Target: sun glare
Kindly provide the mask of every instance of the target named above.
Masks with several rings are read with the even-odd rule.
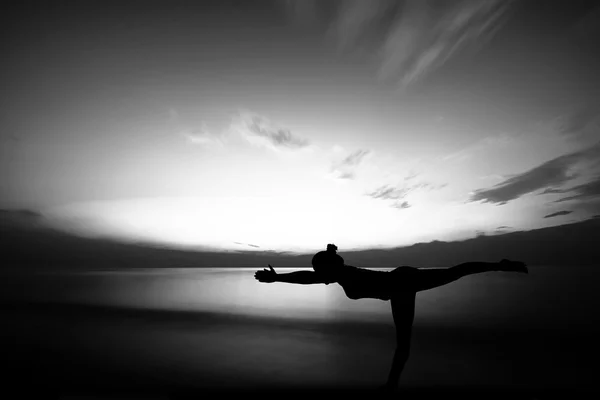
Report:
[[[342,199],[330,197],[266,196],[262,197],[133,199],[107,203],[86,203],[69,205],[49,212],[57,223],[85,234],[115,237],[165,243],[181,246],[204,246],[222,249],[240,249],[240,243],[253,245],[242,248],[246,250],[311,251],[322,248],[324,243],[335,242],[344,249],[386,245],[391,237],[396,244],[403,241],[402,232],[406,234],[406,238],[419,232],[418,227],[406,213],[400,229],[390,221],[399,217],[397,211],[366,199]],[[80,221],[76,227],[72,221]]]

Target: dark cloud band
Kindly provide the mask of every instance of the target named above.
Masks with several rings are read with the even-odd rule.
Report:
[[[479,201],[503,205],[524,195],[541,189],[545,189],[543,194],[552,193],[561,193],[563,192],[552,187],[558,187],[580,176],[572,169],[577,163],[594,159],[600,155],[600,143],[589,148],[555,158],[529,170],[511,177],[500,183],[490,188],[477,190],[470,196],[470,201]],[[579,185],[578,189],[582,190],[582,193],[593,192],[599,190],[594,186],[588,187],[585,185]]]

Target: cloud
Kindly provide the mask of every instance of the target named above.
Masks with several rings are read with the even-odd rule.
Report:
[[[355,179],[356,175],[354,172],[343,172],[336,170],[334,170],[331,175],[333,178],[341,180],[351,180]]]
[[[375,199],[390,200],[396,200],[403,199],[409,193],[413,190],[411,187],[395,187],[388,185],[383,185],[371,192],[366,194],[366,195]]]
[[[364,159],[371,151],[368,150],[359,149],[345,157],[343,160],[334,163],[331,170],[331,176],[337,179],[344,180],[350,180],[356,178],[356,171],[358,167]]]
[[[514,142],[514,137],[504,134],[500,134],[500,135],[485,137],[462,149],[453,153],[447,155],[442,158],[442,161],[462,161],[471,158],[476,154],[504,147]]]
[[[346,157],[344,160],[342,160],[341,164],[347,166],[354,166],[358,165],[367,154],[369,154],[369,150],[365,150],[359,149]]]
[[[505,233],[506,233],[514,228],[508,226],[504,226],[498,226],[495,230],[495,232],[500,234]]]
[[[251,143],[260,146],[264,146],[276,150],[281,149],[296,150],[308,147],[310,143],[307,139],[300,138],[293,135],[289,129],[278,127],[266,117],[255,113],[244,112],[240,114],[239,118],[233,125],[240,133],[244,139]]]
[[[406,209],[411,207],[411,205],[406,201],[396,201],[398,202],[394,202],[391,206],[393,208],[402,209]]]
[[[579,134],[587,128],[592,123],[599,121],[600,113],[600,109],[596,106],[588,105],[560,118],[560,122],[558,124],[558,130],[565,135],[572,135]]]
[[[169,123],[173,125],[178,135],[183,137],[190,143],[204,147],[223,147],[225,143],[225,137],[221,134],[216,134],[212,132],[204,121],[201,123],[200,127],[195,127],[182,121],[182,118],[176,108],[170,108],[168,111]]]
[[[564,189],[548,188],[545,189],[545,190],[539,193],[541,195],[548,194],[565,193]]]
[[[591,200],[595,199],[600,198],[600,176],[597,176],[591,180],[587,182],[568,189],[560,190],[555,190],[554,193],[571,193],[571,196],[566,197],[556,200],[556,202],[562,202],[574,200]]]
[[[210,147],[223,147],[224,145],[223,137],[212,133],[209,130],[205,123],[202,123],[201,128],[197,129],[185,129],[180,131],[180,135],[184,137],[191,143],[198,145]]]
[[[477,190],[471,194],[469,201],[479,201],[493,203],[500,205],[505,204],[522,196],[540,189],[547,188],[544,192],[549,193],[557,190],[550,187],[560,186],[580,176],[580,170],[577,168],[579,163],[591,161],[597,158],[600,154],[600,142],[592,147],[558,157],[546,162],[523,173],[515,175],[496,185],[490,188]]]
[[[488,1],[479,0],[456,2],[437,2],[414,0],[405,2],[399,15],[392,25],[382,47],[382,62],[379,72],[381,77],[387,80],[396,77],[403,86],[414,82],[441,66],[465,48],[474,45],[480,46],[492,37],[501,25],[509,2],[496,0]]]
[[[559,216],[567,215],[572,213],[574,211],[570,211],[564,210],[565,211],[560,211],[549,214],[543,217],[544,218],[551,218]]]
[[[235,244],[246,246],[252,247],[255,248],[260,248],[260,246],[252,244],[246,243],[236,242],[232,242]]]
[[[40,212],[27,209],[0,209],[0,217],[5,218],[18,218],[31,220],[34,219],[39,219],[43,217],[43,216]]]
[[[311,2],[311,7],[297,7],[306,0],[287,1],[289,14],[295,15],[295,20],[306,20],[308,12],[313,20],[322,19],[323,15],[329,15],[328,30],[341,52],[365,54],[376,63],[380,79],[386,82],[396,82],[401,86],[412,84],[440,67],[466,49],[477,50],[492,38],[503,24],[511,1],[495,0],[436,1],[420,0],[359,0],[331,2],[318,2],[318,8],[313,7],[317,3]]]
[[[426,182],[420,182],[415,184],[409,185],[401,184],[397,186],[392,186],[388,184],[380,186],[373,191],[366,194],[366,195],[375,199],[392,200],[397,200],[405,198],[409,194],[419,189],[432,190],[439,190],[447,186],[447,183],[441,184],[434,184]]]
[[[411,207],[411,206],[408,202],[404,200],[408,195],[418,190],[425,190],[430,191],[435,190],[439,190],[447,186],[447,184],[438,184],[438,185],[426,182],[421,182],[410,185],[406,185],[406,178],[402,183],[396,186],[388,185],[390,184],[383,185],[370,192],[364,194],[374,199],[385,200],[394,200],[390,207],[401,209],[405,209]],[[409,176],[409,180],[413,178]]]
[[[419,173],[415,171],[410,171],[407,176],[403,177],[404,181],[407,181],[412,180],[419,176]]]
[[[0,209],[0,230],[11,228],[39,228],[44,226],[47,221],[44,215],[36,211],[25,209]]]

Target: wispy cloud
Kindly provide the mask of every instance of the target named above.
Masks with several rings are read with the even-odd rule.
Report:
[[[202,121],[199,126],[185,121],[184,120],[177,109],[173,108],[167,109],[169,123],[174,127],[175,132],[190,143],[206,148],[220,148],[224,147],[226,139],[223,133],[215,133],[209,128],[206,122]]]
[[[371,152],[368,150],[359,149],[345,157],[345,158],[338,162],[334,162],[331,171],[331,176],[337,179],[346,180],[346,179],[350,180],[356,177],[357,170],[363,159]]]
[[[504,226],[499,226],[495,229],[495,233],[501,234],[506,233],[507,233],[513,229],[513,228],[509,226],[503,225]]]
[[[223,147],[224,143],[223,136],[215,134],[210,131],[204,122],[201,127],[196,129],[183,129],[178,133],[189,141],[189,142],[197,145],[215,147]]]
[[[373,191],[366,194],[366,195],[375,199],[390,200],[395,200],[402,199],[406,196],[414,189],[411,187],[396,187],[388,185],[384,185],[377,188]]]
[[[404,182],[396,186],[387,184],[376,188],[375,190],[366,193],[365,195],[374,199],[385,200],[394,200],[390,207],[402,209],[411,207],[411,205],[404,199],[412,193],[419,190],[426,190],[428,191],[441,189],[447,186],[447,184],[434,184],[426,182],[420,182],[413,184],[406,184],[407,180],[405,179]],[[407,181],[410,181],[410,177]]]
[[[560,190],[556,190],[552,193],[569,193],[572,195],[556,200],[556,202],[562,202],[574,200],[589,200],[593,199],[600,198],[600,176],[596,176],[595,178],[587,182],[568,189]]]
[[[344,160],[342,160],[341,164],[347,166],[354,166],[358,165],[367,154],[369,154],[369,150],[365,150],[359,149],[346,157]]]
[[[288,129],[280,127],[275,124],[266,117],[255,113],[245,112],[240,114],[239,118],[234,122],[234,126],[246,141],[255,145],[267,147],[276,150],[281,149],[296,150],[308,147],[310,143],[307,139],[297,137]]]
[[[595,123],[595,130],[597,131],[600,127],[597,122],[600,122],[600,108],[596,105],[589,104],[580,108],[569,114],[562,116],[558,124],[558,130],[565,135],[574,135],[582,133],[588,127]]]
[[[580,176],[582,172],[577,167],[579,163],[589,161],[597,158],[600,154],[600,142],[592,147],[558,157],[546,162],[523,173],[515,175],[496,185],[490,188],[482,189],[477,190],[471,194],[469,201],[479,201],[492,203],[501,205],[518,198],[524,195],[540,189],[547,189],[542,193],[549,193],[554,190],[552,187],[559,187],[568,182]]]
[[[411,171],[403,178],[405,182],[406,181],[412,180],[418,177],[419,175],[419,173],[415,171]]]
[[[403,6],[387,35],[382,48],[382,63],[379,71],[382,78],[387,80],[397,78],[402,86],[412,83],[441,66],[467,46],[476,45],[480,46],[494,35],[501,25],[509,2],[496,0],[488,1],[479,0],[456,2],[438,2],[414,0],[403,2]]]
[[[505,19],[511,1],[501,0],[432,1],[422,0],[353,0],[333,2],[311,2],[319,7],[298,7],[298,3],[303,3],[307,0],[287,1],[289,13],[295,14],[296,18],[306,20],[308,10],[313,16],[312,20],[322,19],[322,15],[330,15],[328,31],[333,35],[340,51],[366,54],[376,61],[379,77],[386,82],[396,82],[401,86],[412,84],[443,65],[449,60],[467,48],[478,49],[496,34]]]
[[[255,248],[260,248],[260,246],[252,244],[246,243],[237,242],[233,242],[233,243],[238,245],[247,246]]]
[[[443,161],[462,161],[470,158],[479,153],[480,154],[484,152],[496,150],[505,147],[514,142],[514,138],[506,134],[502,134],[498,135],[485,137],[462,149],[447,155],[442,158]]]
[[[411,205],[406,201],[396,201],[398,202],[394,202],[391,206],[393,208],[402,209],[406,209],[411,207]]]
[[[567,215],[572,213],[574,211],[570,211],[564,210],[562,211],[560,211],[549,214],[544,216],[543,218],[551,218],[559,216]]]

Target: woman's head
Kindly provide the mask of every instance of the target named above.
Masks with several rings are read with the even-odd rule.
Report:
[[[337,268],[344,266],[344,261],[342,257],[336,254],[338,247],[333,244],[327,244],[327,251],[321,251],[317,253],[313,256],[312,261],[313,269],[317,272],[321,272],[325,273],[330,272]]]

